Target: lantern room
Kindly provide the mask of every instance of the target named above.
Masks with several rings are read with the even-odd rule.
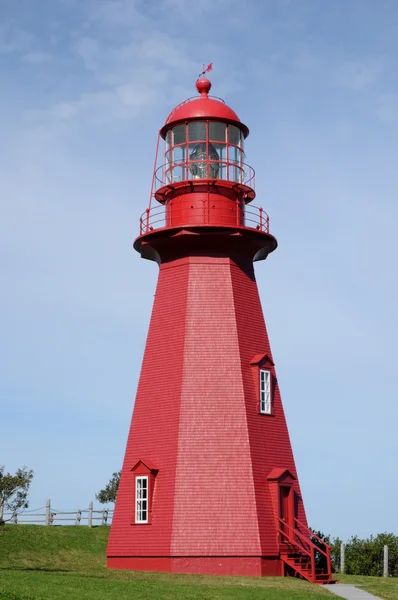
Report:
[[[209,96],[211,84],[207,78],[201,78],[195,84],[200,95],[184,101],[171,112],[160,132],[160,137],[164,142],[163,163],[155,170],[155,198],[161,202],[165,201],[163,187],[186,181],[207,180],[215,180],[244,185],[246,201],[254,199],[254,170],[245,163],[244,141],[249,132],[247,127],[241,122],[235,112],[220,98]]]
[[[240,121],[238,115],[220,98],[209,95],[211,83],[206,77],[200,77],[196,83],[197,95],[187,99],[171,111],[159,133],[149,206],[140,219],[140,235],[134,246],[140,251],[146,245],[144,253],[148,256],[147,246],[153,242],[153,234],[166,230],[178,228],[224,228],[254,231],[262,235],[262,240],[257,240],[256,246],[266,246],[268,252],[276,247],[276,241],[269,233],[269,221],[267,213],[261,208],[251,204],[255,197],[255,172],[246,162],[244,146],[249,133],[248,127]]]

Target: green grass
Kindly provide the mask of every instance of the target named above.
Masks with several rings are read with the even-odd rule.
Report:
[[[337,577],[340,583],[346,583],[355,585],[364,590],[376,596],[386,600],[398,600],[398,578],[366,577],[368,576],[355,576],[338,574]]]
[[[90,529],[86,527],[46,527],[25,525],[11,526],[0,528],[0,600],[139,600],[143,599],[160,600],[220,600],[225,599],[250,600],[313,600],[331,597],[327,592],[319,587],[297,579],[195,576],[107,570],[105,566],[105,550],[109,529],[104,527]]]
[[[105,566],[105,551],[109,530],[105,527],[90,528],[84,527],[44,527],[32,525],[10,525],[0,529],[0,600],[161,600],[221,600],[225,599],[248,600],[320,600],[334,597],[321,587],[297,579],[199,576],[107,570]],[[376,578],[344,577],[339,578],[342,582],[358,583],[370,592],[388,600],[398,599],[398,580],[384,580]]]

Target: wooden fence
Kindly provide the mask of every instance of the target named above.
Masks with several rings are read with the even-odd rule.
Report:
[[[5,512],[0,516],[5,522],[13,524],[30,524],[34,523],[48,526],[65,524],[84,525],[91,527],[95,524],[106,525],[110,525],[113,517],[113,509],[108,509],[94,510],[92,500],[87,509],[78,509],[74,511],[60,511],[51,506],[51,500],[47,500],[46,505],[37,509],[21,511],[15,513]],[[39,512],[44,510],[46,512]]]

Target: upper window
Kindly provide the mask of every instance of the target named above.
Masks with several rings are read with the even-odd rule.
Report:
[[[148,476],[141,476],[135,478],[136,486],[136,499],[135,522],[138,523],[148,523]]]
[[[271,375],[270,371],[266,370],[260,370],[260,413],[267,414],[271,414]]]

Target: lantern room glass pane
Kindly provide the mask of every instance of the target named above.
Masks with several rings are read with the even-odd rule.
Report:
[[[173,151],[173,159],[172,157],[173,163],[180,163],[184,161],[185,160],[186,152],[186,146],[184,145],[185,146],[180,146],[173,148],[172,153]]]
[[[226,144],[211,143],[212,148],[217,152],[219,158],[218,167],[219,165],[218,179],[228,179],[227,174],[227,149]]]
[[[225,142],[226,140],[226,125],[225,123],[215,122],[209,122],[209,139],[210,141],[214,141]]]
[[[241,134],[240,129],[232,125],[228,125],[228,142],[233,145],[240,146],[240,142]]]
[[[186,139],[186,126],[184,125],[179,125],[175,127],[174,127],[172,131],[173,131],[173,145],[175,145],[185,143]]]
[[[188,125],[188,141],[197,141],[206,140],[206,121],[199,121],[197,122],[190,122]]]

